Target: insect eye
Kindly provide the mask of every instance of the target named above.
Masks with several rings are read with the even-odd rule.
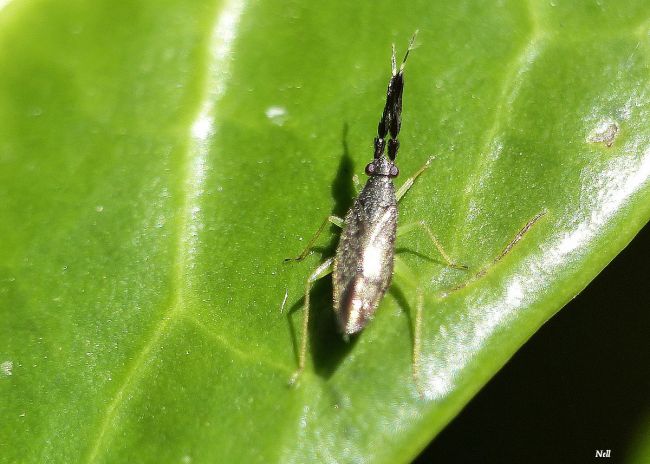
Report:
[[[370,163],[366,166],[365,171],[368,176],[373,175],[376,169],[374,163]]]
[[[390,169],[390,177],[397,177],[399,174],[399,170],[397,166],[393,165],[392,165]]]

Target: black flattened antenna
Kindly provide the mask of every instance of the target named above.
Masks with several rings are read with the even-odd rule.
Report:
[[[410,52],[413,48],[418,31],[416,30],[410,39],[408,47],[403,59],[399,67],[397,67],[396,50],[392,43],[391,66],[392,74],[388,86],[385,106],[378,127],[377,136],[374,141],[374,158],[377,159],[383,156],[387,144],[388,147],[388,156],[391,161],[395,161],[399,147],[398,135],[401,127],[402,97],[404,83],[403,76],[403,71]],[[389,134],[390,138],[386,140]]]

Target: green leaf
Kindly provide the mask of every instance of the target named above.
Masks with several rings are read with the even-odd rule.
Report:
[[[640,464],[650,462],[650,455],[641,456],[650,436],[647,410],[643,407],[650,385],[650,366],[638,362],[650,356],[650,345],[646,344],[647,333],[639,328],[650,326],[650,312],[646,311],[650,290],[646,283],[650,270],[650,226],[646,225],[626,248],[574,299],[532,336],[526,343],[430,444],[416,462],[474,462],[479,455],[481,462],[543,464],[556,461],[575,462],[587,461],[595,456],[597,450],[610,450],[611,461]],[[496,404],[504,413],[495,413]],[[503,437],[509,437],[505,447]]]
[[[650,16],[646,1],[518,2],[337,2],[149,1],[133,2],[32,0],[0,3],[0,254],[0,455],[8,462],[226,462],[410,461],[540,326],[578,292],[631,240],[650,216],[650,145],[648,75]],[[412,32],[421,30],[407,67],[399,164],[403,176],[418,169],[431,153],[437,158],[401,204],[400,223],[426,220],[452,257],[478,271],[489,264],[524,224],[541,211],[546,215],[485,276],[442,298],[442,292],[474,274],[444,267],[427,237],[411,233],[397,244],[425,293],[420,396],[411,375],[413,289],[388,294],[370,326],[353,343],[344,343],[333,325],[329,279],[314,286],[308,367],[297,389],[285,386],[295,368],[301,313],[303,282],[322,257],[318,252],[299,265],[281,263],[298,252],[326,214],[346,212],[353,190],[349,178],[368,162],[388,79],[391,41],[402,53]],[[323,239],[325,257],[337,240]],[[279,312],[286,290],[288,307]]]

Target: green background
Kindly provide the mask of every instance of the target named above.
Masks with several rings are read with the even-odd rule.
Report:
[[[346,2],[142,1],[138,2],[17,0],[1,3],[0,18],[0,403],[0,455],[7,462],[206,462],[407,461],[418,454],[546,320],[588,284],[650,218],[650,139],[648,97],[650,10],[646,1],[518,2]],[[296,365],[295,349],[303,283],[312,268],[331,252],[336,236],[300,265],[283,265],[283,258],[296,254],[326,214],[344,213],[354,192],[349,178],[367,163],[388,80],[390,43],[403,50],[414,29],[421,30],[406,72],[405,105],[399,162],[402,173],[413,172],[433,153],[436,159],[401,205],[400,222],[426,220],[451,254],[475,271],[485,268],[526,221],[543,210],[548,213],[488,275],[443,299],[442,291],[467,280],[473,274],[444,267],[426,237],[413,233],[397,243],[425,296],[420,397],[411,376],[413,289],[407,285],[391,291],[368,330],[348,345],[336,333],[331,313],[331,284],[326,279],[314,287],[309,365],[297,389],[285,386]],[[597,141],[602,127],[618,129],[608,144]],[[286,291],[289,311],[279,312]]]

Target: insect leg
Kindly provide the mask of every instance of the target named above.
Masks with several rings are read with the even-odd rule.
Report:
[[[453,261],[444,249],[439,241],[428,225],[423,221],[416,222],[400,226],[397,232],[397,236],[401,236],[418,228],[420,228],[424,230],[435,246],[440,254],[444,259],[448,266],[453,268],[466,270],[469,268],[462,264],[458,264]]]
[[[403,185],[399,188],[396,194],[397,201],[399,202],[402,197],[407,193],[414,183],[417,178],[430,166],[430,164],[434,157],[432,155],[422,167],[415,172],[411,177],[407,178]]]
[[[330,215],[324,220],[315,234],[310,240],[307,245],[305,249],[301,253],[301,254],[294,258],[285,258],[284,262],[291,261],[302,261],[309,253],[313,247],[314,244],[324,229],[328,222],[329,222],[341,228],[343,227],[344,221],[343,219],[336,216]]]
[[[543,210],[528,221],[517,233],[497,256],[486,266],[476,273],[474,277],[456,286],[445,292],[443,296],[445,296],[452,292],[462,289],[471,283],[485,276],[489,270],[505,257],[524,236],[542,217],[546,215],[547,211]]]
[[[525,226],[521,228],[518,232],[508,244],[502,251],[493,261],[492,265],[497,263],[511,251],[514,246],[518,243],[534,224],[544,216],[548,212],[545,210],[543,210],[528,221]]]
[[[310,305],[310,293],[312,284],[317,280],[330,274],[333,269],[333,258],[329,258],[324,262],[310,275],[305,284],[304,311],[301,342],[298,360],[298,369],[292,376],[289,382],[290,385],[294,385],[300,375],[304,371],[308,337],[308,329]]]
[[[395,260],[394,275],[399,284],[403,284],[415,290],[417,296],[415,312],[413,316],[413,329],[412,364],[412,374],[417,390],[422,394],[422,389],[420,383],[420,364],[421,342],[422,325],[424,304],[424,293],[416,278],[406,263],[400,258],[396,256]]]

